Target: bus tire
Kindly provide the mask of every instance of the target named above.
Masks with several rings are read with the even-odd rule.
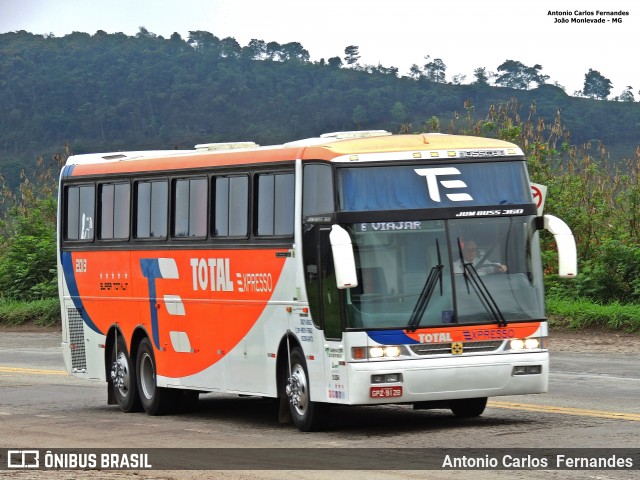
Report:
[[[487,397],[482,397],[480,398],[458,399],[450,402],[450,407],[454,415],[459,418],[467,418],[478,417],[484,412],[487,402]]]
[[[136,371],[127,349],[124,338],[121,334],[117,334],[114,343],[111,353],[111,362],[112,368],[110,373],[111,379],[110,381],[116,401],[121,410],[126,413],[140,411],[142,407],[137,391]]]
[[[137,376],[139,397],[142,405],[146,413],[153,416],[167,414],[175,407],[176,390],[157,386],[155,357],[154,356],[153,348],[148,338],[144,338],[139,344],[137,358]]]
[[[291,362],[291,375],[286,386],[286,396],[288,397],[292,423],[301,431],[315,431],[324,428],[328,419],[329,407],[327,404],[311,401],[310,397],[309,380],[308,372],[305,359],[302,350],[298,347],[294,347],[291,352],[290,360]]]

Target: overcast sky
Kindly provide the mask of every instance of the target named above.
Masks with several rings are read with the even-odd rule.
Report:
[[[446,66],[447,81],[457,74],[467,75],[464,84],[473,81],[473,70],[481,66],[492,72],[507,59],[516,60],[528,66],[543,65],[542,73],[550,76],[549,83],[559,82],[569,94],[582,89],[585,75],[591,67],[613,82],[612,96],[619,95],[629,84],[638,100],[640,87],[640,64],[637,51],[640,27],[640,2],[635,0],[283,0],[0,0],[0,33],[22,30],[39,34],[52,34],[59,38],[76,30],[93,34],[98,30],[135,35],[143,25],[148,31],[167,38],[176,31],[186,40],[191,30],[209,31],[220,38],[233,37],[244,47],[252,38],[282,43],[299,42],[309,51],[312,61],[338,56],[344,58],[344,48],[350,45],[359,46],[361,64],[397,67],[401,75],[407,75],[411,64],[423,66],[427,55],[442,59]],[[620,23],[591,24],[555,23],[550,11],[594,11],[602,9],[630,12]],[[579,16],[574,13],[573,18],[599,18]]]

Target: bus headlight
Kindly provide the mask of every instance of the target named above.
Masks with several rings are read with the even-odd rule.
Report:
[[[540,344],[539,340],[536,338],[527,338],[524,343],[524,348],[527,349],[535,349],[539,348]]]
[[[405,349],[401,346],[389,345],[391,346],[354,347],[351,350],[353,360],[382,359],[396,358],[402,356]]]
[[[398,346],[387,346],[385,349],[385,356],[388,357],[396,357],[400,356],[401,352],[401,348]]]
[[[535,349],[546,348],[546,339],[532,338],[528,338],[524,339],[513,339],[508,342],[507,350],[516,351],[534,350]]]
[[[385,354],[385,348],[381,347],[372,347],[370,348],[369,349],[369,358],[381,358],[386,355]]]

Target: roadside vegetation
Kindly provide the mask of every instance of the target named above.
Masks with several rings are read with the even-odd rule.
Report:
[[[11,191],[3,182],[0,200],[0,284],[0,325],[10,325],[33,324],[37,326],[50,326],[60,322],[60,308],[57,296],[56,249],[56,226],[57,180],[60,167],[66,159],[68,153],[56,155],[48,164],[42,158],[38,159],[34,173],[28,175],[22,172],[20,185],[17,191]],[[0,183],[4,179],[0,175]]]
[[[464,104],[464,114],[455,114],[450,121],[432,117],[418,131],[452,133],[496,137],[519,144],[527,157],[532,181],[549,186],[544,212],[557,215],[570,225],[576,237],[579,259],[579,274],[577,279],[559,279],[556,274],[557,257],[552,236],[545,233],[541,236],[545,266],[547,309],[552,327],[581,328],[595,327],[636,332],[640,330],[640,147],[624,161],[611,162],[605,146],[598,141],[574,146],[569,132],[564,129],[560,114],[548,121],[537,115],[535,103],[526,108],[514,101],[491,107],[486,115],[478,115],[470,101]],[[33,175],[22,174],[20,187],[15,192],[3,184],[0,226],[0,324],[11,325],[30,323],[37,325],[53,325],[59,322],[56,273],[56,203],[57,173],[71,151],[66,146],[63,152],[55,155],[48,164],[41,158]],[[398,131],[406,133],[419,133],[409,124],[401,124]]]
[[[555,274],[557,266],[557,254],[552,236],[544,231],[541,237],[545,272],[546,305],[551,325],[573,328],[601,327],[632,332],[640,331],[640,146],[624,161],[612,161],[605,145],[598,141],[592,141],[582,145],[573,145],[570,132],[564,128],[560,112],[548,122],[536,115],[536,107],[533,103],[526,112],[514,101],[490,110],[486,117],[478,121],[473,121],[473,106],[466,104],[465,126],[456,129],[464,133],[482,135],[496,135],[521,146],[527,158],[532,181],[549,186],[544,212],[559,216],[572,228],[577,244],[579,273],[577,279],[561,279]]]

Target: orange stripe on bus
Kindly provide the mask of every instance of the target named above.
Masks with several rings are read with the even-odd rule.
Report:
[[[98,328],[106,333],[116,322],[126,339],[130,340],[135,329],[141,326],[152,336],[148,278],[143,277],[140,259],[171,260],[177,271],[169,276],[155,278],[155,291],[160,351],[156,351],[157,374],[174,378],[195,374],[218,362],[244,338],[260,317],[272,296],[285,264],[286,257],[275,255],[281,250],[262,250],[260,256],[249,250],[199,250],[99,251],[73,252],[73,260],[86,259],[86,271],[75,272],[76,283],[87,313]],[[190,346],[189,350],[175,349],[170,332],[183,332],[181,338],[188,338]]]

